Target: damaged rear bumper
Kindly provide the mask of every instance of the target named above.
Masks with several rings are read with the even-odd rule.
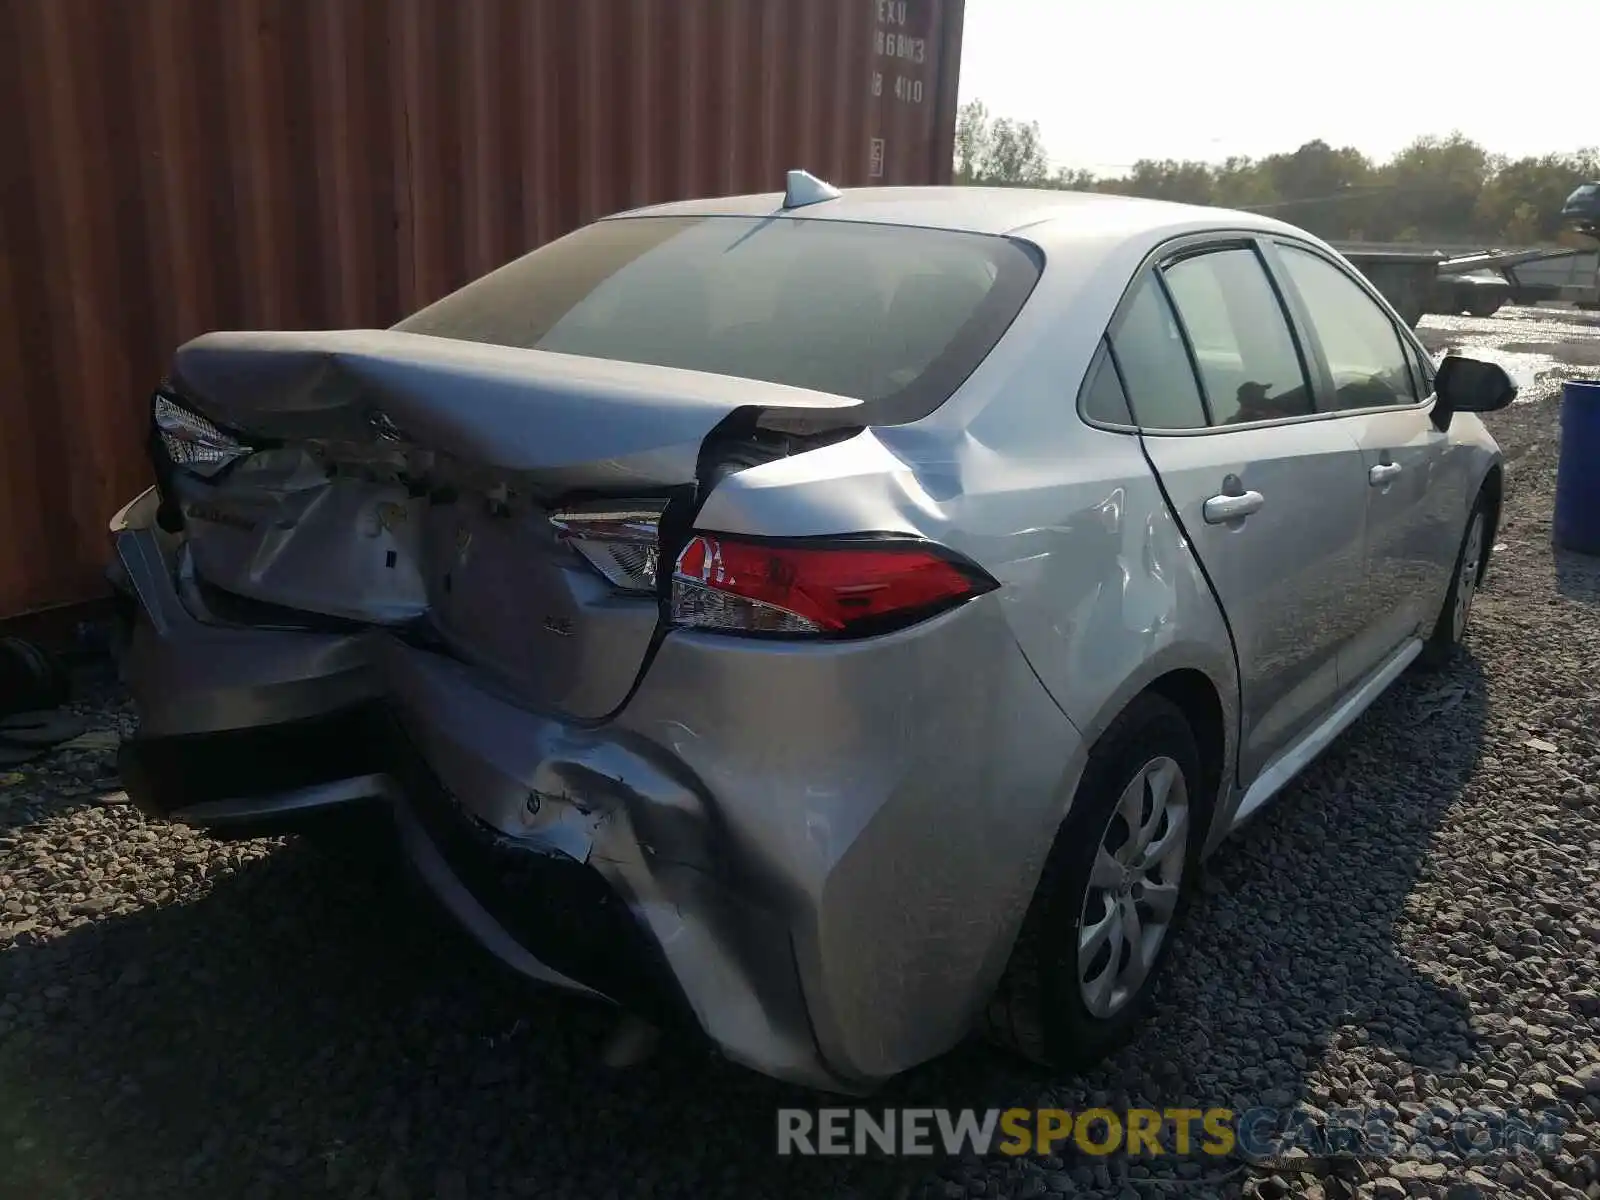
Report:
[[[390,707],[373,701],[319,718],[248,730],[127,741],[121,750],[121,772],[131,800],[150,816],[186,823],[225,838],[312,832],[333,826],[378,840],[393,838],[430,892],[476,941],[511,968],[534,981],[608,999],[663,1023],[684,1025],[689,1014],[680,990],[620,896],[593,867],[553,848],[510,839],[472,814],[444,789]]]
[[[689,635],[668,637],[637,695],[614,721],[579,723],[530,709],[476,668],[381,630],[295,631],[222,625],[199,619],[176,593],[170,557],[154,530],[129,526],[114,534],[125,587],[139,601],[126,670],[142,726],[123,756],[130,794],[147,812],[232,835],[293,830],[353,816],[395,834],[429,890],[475,940],[522,975],[701,1031],[729,1058],[776,1077],[830,1090],[858,1091],[947,1049],[964,1034],[998,978],[1084,754],[1075,732],[1030,673],[998,613],[981,601],[931,622],[934,651],[913,632],[805,653]],[[1059,746],[1068,769],[1042,772],[1038,744]],[[987,684],[974,689],[973,654],[985,655]],[[992,810],[994,796],[1008,798],[1003,821]]]
[[[119,763],[129,796],[145,813],[232,837],[311,832],[331,824],[369,830],[375,841],[394,837],[424,885],[474,940],[512,969],[533,981],[609,1000],[662,1023],[710,1034],[727,1055],[771,1074],[826,1088],[852,1088],[817,1056],[783,924],[710,878],[702,863],[656,860],[684,839],[673,820],[699,812],[700,802],[677,768],[642,740],[584,730],[493,697],[459,664],[370,629],[341,634],[228,626],[203,619],[177,594],[170,548],[134,514],[112,531],[117,554],[111,575],[131,614],[123,666],[141,715],[141,735],[124,743]],[[648,811],[662,815],[642,840],[627,813]]]

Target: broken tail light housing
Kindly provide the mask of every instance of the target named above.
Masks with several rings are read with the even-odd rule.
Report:
[[[644,503],[624,503],[562,510],[549,517],[559,540],[567,543],[592,568],[618,590],[626,593],[655,595],[658,587],[659,525],[662,508]]]
[[[860,637],[887,632],[921,621],[998,587],[995,580],[970,560],[934,543],[915,537],[860,537],[831,540],[761,539],[697,532],[678,555],[671,582],[670,612],[677,627],[753,635]]]
[[[183,406],[166,394],[158,391],[153,398],[152,417],[154,431],[169,462],[175,467],[186,469],[205,478],[210,478],[235,461],[251,454],[251,448],[223,431],[206,418]]]

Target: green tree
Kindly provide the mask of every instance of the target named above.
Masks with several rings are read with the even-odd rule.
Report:
[[[1324,236],[1340,236],[1365,215],[1372,197],[1373,166],[1365,156],[1351,147],[1334,148],[1318,138],[1289,153],[1271,154],[1260,162],[1257,172],[1267,177],[1267,190],[1279,198],[1272,211],[1282,218]]]
[[[974,99],[961,106],[958,111],[955,132],[954,155],[954,178],[957,183],[969,184],[974,182],[981,165],[987,160],[991,118],[988,108],[982,101]]]
[[[1523,201],[1518,203],[1504,229],[1504,241],[1511,246],[1527,246],[1536,244],[1544,239],[1543,226],[1538,209],[1533,204]]]
[[[1387,162],[1377,164],[1356,150],[1313,139],[1294,150],[1255,159],[1234,156],[1220,163],[1143,159],[1122,176],[1098,179],[1088,171],[1051,168],[1037,123],[996,117],[976,99],[961,107],[956,129],[955,172],[958,182],[1089,190],[1265,212],[1334,240],[1473,242],[1483,245],[1559,243],[1593,245],[1561,227],[1560,209],[1566,196],[1581,182],[1600,178],[1600,151],[1592,149],[1508,161],[1458,133],[1417,139]]]
[[[1063,190],[1080,191],[1096,191],[1097,180],[1093,172],[1085,169],[1075,169],[1062,167],[1056,171],[1049,186]]]
[[[1479,197],[1493,168],[1485,148],[1455,132],[1444,138],[1421,137],[1400,152],[1383,170],[1391,192],[1384,207],[1396,227],[1414,227],[1424,239],[1445,239],[1477,229],[1474,219]]]
[[[1474,215],[1476,227],[1495,232],[1510,244],[1536,244],[1556,239],[1561,232],[1559,211],[1566,197],[1582,182],[1600,177],[1600,152],[1585,150],[1572,154],[1529,157],[1511,161],[1499,158],[1492,160],[1492,173],[1479,194]],[[1518,216],[1525,205],[1531,215]]]
[[[1134,164],[1129,174],[1115,190],[1131,195],[1191,204],[1207,205],[1216,203],[1215,190],[1216,180],[1214,168],[1202,162],[1165,160],[1140,160]]]
[[[1262,170],[1253,159],[1235,156],[1227,159],[1214,170],[1214,203],[1232,208],[1269,211],[1275,206],[1279,198],[1270,175]]]
[[[1043,186],[1050,182],[1051,166],[1037,122],[993,117],[982,101],[974,100],[962,106],[958,113],[955,143],[955,177],[957,182],[980,185],[1022,185]]]

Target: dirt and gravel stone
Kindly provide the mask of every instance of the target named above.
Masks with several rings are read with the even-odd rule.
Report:
[[[1559,372],[1491,423],[1507,454],[1506,506],[1493,568],[1463,651],[1441,675],[1407,677],[1214,860],[1151,1022],[1137,1042],[1089,1074],[1049,1079],[981,1047],[966,1047],[890,1086],[871,1106],[1293,1106],[1318,1115],[1348,1105],[1383,1111],[1396,1130],[1422,1130],[1440,1112],[1491,1124],[1508,1113],[1549,1114],[1564,1130],[1554,1141],[1478,1162],[1449,1151],[1365,1163],[1313,1156],[1288,1163],[1100,1161],[1069,1152],[1048,1160],[776,1160],[773,1108],[817,1100],[671,1043],[645,1065],[617,1074],[598,1063],[610,1017],[589,1005],[530,992],[487,966],[383,864],[336,863],[295,842],[222,843],[142,819],[118,790],[110,735],[131,732],[133,717],[111,681],[80,680],[77,710],[100,739],[0,773],[0,1197],[386,1197],[1127,1196],[1600,1197],[1600,582],[1600,564],[1553,554],[1549,545]],[[1433,323],[1427,336],[1536,353],[1600,333],[1569,316],[1508,309],[1492,320]]]

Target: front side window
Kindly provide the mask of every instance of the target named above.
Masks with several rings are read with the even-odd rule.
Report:
[[[1205,252],[1179,260],[1163,272],[1178,313],[1188,333],[1214,425],[1225,425],[1302,416],[1314,413],[1314,404],[1298,351],[1281,304],[1264,267],[1253,248],[1240,247]]]
[[[1412,353],[1417,371],[1417,376],[1421,383],[1424,394],[1431,394],[1433,390],[1433,383],[1437,370],[1437,365],[1429,355],[1416,347],[1412,347]]]
[[[805,218],[713,216],[620,218],[597,222],[540,248],[445,297],[394,326],[404,332],[701,371],[811,389],[863,400],[868,424],[914,421],[938,408],[984,359],[1023,306],[1041,272],[1036,255],[1009,238],[962,232]]]
[[[1292,284],[1302,297],[1333,377],[1335,409],[1344,410],[1409,405],[1417,402],[1413,373],[1404,342],[1390,317],[1359,285],[1327,260],[1309,251],[1287,244],[1279,246],[1280,257]]]

